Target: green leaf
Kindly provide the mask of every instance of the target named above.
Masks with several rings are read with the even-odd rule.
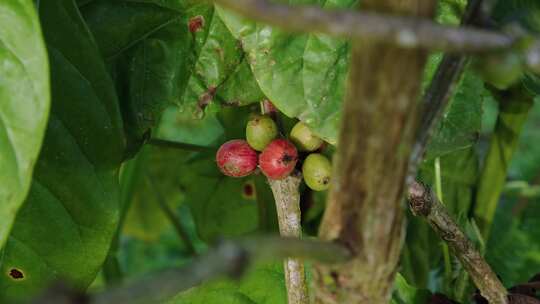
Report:
[[[302,35],[292,34],[282,30],[248,20],[218,7],[217,12],[232,33],[239,41],[246,54],[247,60],[263,93],[275,104],[278,109],[288,116],[298,118],[312,128],[314,132],[331,144],[336,144],[341,114],[341,105],[344,97],[350,51],[349,44],[344,40],[332,38],[322,34],[308,34]],[[350,0],[329,0],[325,1],[306,0],[302,1],[284,1],[293,5],[315,4],[328,9],[344,9],[354,7],[358,1]],[[450,23],[456,23],[456,13],[447,5],[442,5],[439,9],[439,15],[443,22]]]
[[[19,0],[15,1],[1,1],[0,6],[0,166],[2,170],[0,177],[0,249],[4,245],[16,216],[17,211],[24,201],[30,187],[33,169],[39,153],[49,112],[50,95],[48,65],[47,55],[41,34],[40,24],[32,1],[28,0]]]
[[[209,147],[218,147],[222,142],[224,131],[223,126],[214,113],[210,113],[201,119],[196,118],[189,111],[183,111],[175,106],[170,106],[164,111],[160,125],[156,132],[157,137],[167,140]]]
[[[219,237],[231,237],[245,234],[254,231],[258,228],[258,214],[256,197],[253,193],[254,183],[251,177],[234,179],[223,175],[219,171],[214,160],[214,152],[198,155],[199,159],[187,163],[178,169],[184,173],[179,177],[180,185],[184,191],[193,214],[199,235],[203,241],[214,241]]]
[[[148,135],[150,130],[156,126],[164,109],[173,104],[178,105],[178,111],[189,112],[201,118],[207,105],[213,102],[226,105],[243,105],[259,101],[264,98],[244,58],[244,53],[236,40],[214,12],[213,6],[190,1],[161,1],[149,0],[136,2],[130,1],[96,1],[84,6],[84,16],[93,32],[114,78],[119,92],[129,141],[129,155],[135,153]],[[200,22],[200,28],[190,28],[189,23]]]
[[[436,128],[434,135],[427,147],[426,159],[433,159],[437,157],[453,151],[469,147],[476,143],[481,129],[482,121],[483,100],[490,97],[489,92],[485,89],[483,81],[476,75],[470,71],[466,71],[459,84],[449,106],[445,111],[443,118]]]
[[[196,152],[160,147],[151,148],[146,173],[156,180],[161,193],[171,205],[186,204],[191,209],[199,236],[203,240],[209,242],[219,237],[236,236],[254,231],[259,228],[259,219],[257,195],[257,188],[252,177],[237,179],[224,176],[218,169],[215,162],[216,147],[227,140],[244,136],[246,120],[251,111],[250,107],[226,108],[220,109],[220,113],[215,113],[219,106],[211,105],[201,120],[188,111],[180,111],[172,105],[164,114],[156,134],[160,139],[208,147],[208,151]],[[135,194],[134,208],[130,212],[126,228],[129,234],[149,240],[156,239],[163,230],[163,219],[153,201],[156,197],[142,182]]]
[[[512,158],[508,174],[510,178],[535,182],[534,180],[540,171],[540,145],[536,144],[540,141],[540,128],[537,127],[540,125],[540,106],[538,106],[538,99],[536,99],[535,104],[532,108],[526,122],[520,135],[519,141],[515,155]]]
[[[303,35],[292,34],[266,25],[249,21],[222,9],[218,8],[217,12],[235,37],[240,40],[252,70],[263,93],[275,104],[277,108],[289,117],[295,117],[304,122],[324,139],[332,144],[336,144],[340,117],[341,104],[344,97],[344,86],[348,68],[349,46],[344,40],[330,38],[324,35],[317,34]],[[316,4],[324,2],[324,8],[350,8],[358,1],[350,0],[334,0],[332,1],[284,1],[293,4],[297,2]]]
[[[141,173],[133,194],[132,205],[128,213],[124,229],[124,234],[147,241],[153,241],[158,240],[169,224],[158,204],[156,195],[145,181],[147,176],[154,179],[161,194],[170,206],[174,207],[183,203],[185,199],[185,194],[181,187],[179,180],[185,173],[184,168],[194,154],[193,152],[161,147],[146,147],[138,153],[146,153],[145,169]],[[156,131],[157,137],[166,140],[202,146],[209,146],[218,145],[222,138],[224,132],[221,124],[214,114],[205,115],[203,119],[197,119],[190,113],[186,111],[179,111],[176,106],[169,106],[164,113],[158,129]]]
[[[471,206],[474,189],[478,179],[479,171],[479,162],[475,146],[461,150],[457,150],[440,157],[441,177],[442,183],[443,201],[447,208],[453,216],[457,217],[467,212]],[[435,179],[434,160],[429,160],[422,164],[419,175],[420,179],[435,188]]]
[[[540,201],[537,199],[529,201],[526,208],[518,212],[520,201],[509,201],[505,200],[503,204],[500,204],[495,217],[491,235],[496,236],[490,239],[486,253],[487,260],[494,270],[501,278],[505,286],[512,286],[521,283],[527,282],[529,278],[536,274],[540,268],[540,222],[538,218]]]
[[[466,0],[450,0],[444,1],[437,1],[436,20],[440,23],[445,24],[456,25],[460,25],[461,17],[466,8],[467,2]]]
[[[45,287],[54,280],[66,280],[75,287],[85,289],[94,279],[106,256],[118,222],[119,210],[118,168],[123,158],[124,142],[122,123],[114,87],[92,37],[72,0],[41,1],[39,8],[40,16],[49,52],[51,71],[52,102],[51,113],[42,151],[34,173],[34,180],[28,197],[18,215],[11,234],[0,256],[0,300],[28,297]],[[24,278],[13,276],[13,270],[19,271]]]
[[[177,101],[183,93],[188,79],[192,60],[191,51],[194,42],[188,30],[187,17],[184,13],[150,3],[141,3],[129,1],[95,1],[83,7],[83,15],[94,35],[104,57],[115,80],[121,103],[125,126],[128,137],[128,152],[130,156],[137,152],[151,128],[156,126],[165,107]]]
[[[171,224],[169,220],[160,206],[158,199],[163,199],[168,206],[174,210],[184,201],[184,196],[179,187],[177,178],[184,173],[178,170],[178,166],[181,166],[190,153],[185,151],[181,151],[156,147],[145,147],[140,151],[138,156],[144,168],[139,171],[134,190],[130,208],[129,208],[123,229],[124,234],[130,236],[149,242],[158,240],[161,235]],[[155,188],[149,183],[148,179],[153,179]]]
[[[540,32],[540,2],[533,0],[498,0],[493,11],[493,18],[501,25],[507,25],[513,23],[517,23],[524,27],[528,30],[536,33]]]
[[[398,273],[394,284],[395,289],[392,297],[391,304],[423,304],[428,303],[428,299],[430,298],[431,294],[429,290],[416,288],[408,284],[404,277]]]
[[[497,209],[493,222],[491,236],[486,253],[488,261],[493,266],[494,270],[502,279],[506,286],[510,286],[525,282],[540,269],[540,224],[538,217],[540,210],[540,200],[536,197],[516,197],[511,193],[503,193],[502,197],[497,205]],[[516,179],[528,181],[532,183],[537,183],[539,169],[538,154],[538,145],[534,144],[540,140],[540,133],[536,127],[540,121],[540,107],[534,104],[520,134],[518,143],[509,168],[507,179]],[[505,121],[515,130],[516,125],[511,120],[507,112]],[[515,113],[515,119],[519,114]],[[502,151],[507,151],[507,147]],[[496,134],[495,136],[502,137]]]
[[[281,263],[274,263],[276,264],[262,265],[257,267],[238,282],[230,280],[221,280],[205,283],[180,294],[167,303],[171,304],[211,304],[216,303],[239,304],[286,304],[287,298],[283,271],[283,267]]]
[[[208,6],[206,14],[196,16],[192,13],[190,19],[202,17],[203,23],[202,29],[192,34],[198,39],[195,54],[196,62],[188,83],[186,91],[181,100],[177,104],[183,109],[200,116],[208,104],[215,102],[219,104],[239,106],[261,101],[264,97],[246,61],[245,54],[239,41],[230,32],[212,6]]]
[[[495,213],[507,176],[511,161],[518,144],[521,132],[526,121],[532,106],[532,97],[517,94],[500,100],[500,111],[481,174],[479,180],[478,189],[476,193],[474,215],[480,229],[484,238],[488,239],[489,233]]]

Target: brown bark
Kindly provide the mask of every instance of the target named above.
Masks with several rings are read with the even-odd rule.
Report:
[[[409,201],[410,207],[415,215],[424,217],[436,233],[446,242],[472,279],[482,296],[488,300],[490,304],[508,304],[507,291],[480,253],[462,231],[442,204],[430,190],[420,183],[414,182],[410,185],[409,194]]]
[[[350,248],[354,255],[354,260],[344,265],[332,267],[317,265],[315,270],[316,298],[319,303],[388,303],[390,297],[404,234],[403,225],[404,208],[403,204],[404,186],[410,152],[417,124],[419,88],[427,54],[420,50],[408,50],[379,42],[358,40],[353,42],[352,59],[338,150],[334,163],[334,181],[329,196],[327,207],[320,230],[320,237],[325,240],[337,240]],[[435,8],[432,0],[362,0],[363,8],[396,14],[431,17]]]

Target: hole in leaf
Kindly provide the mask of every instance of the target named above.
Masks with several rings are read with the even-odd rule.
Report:
[[[255,197],[255,187],[252,181],[246,181],[248,182],[244,183],[242,193],[243,197],[247,199],[254,199]]]
[[[15,268],[14,268],[9,271],[9,276],[14,280],[19,280],[24,279],[24,273],[22,271]]]

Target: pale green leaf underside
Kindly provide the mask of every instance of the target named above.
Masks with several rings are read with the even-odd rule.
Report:
[[[26,196],[31,182],[32,171],[40,150],[48,115],[50,95],[47,57],[35,8],[31,0],[0,1],[0,220],[0,248],[4,245],[18,210]]]
[[[222,9],[217,8],[219,15],[235,37],[240,40],[254,75],[263,93],[275,104],[277,108],[289,117],[295,117],[303,121],[325,140],[332,144],[336,143],[348,66],[349,50],[349,44],[344,40],[332,38],[324,35],[316,34],[303,35],[293,34],[262,24],[249,21]],[[353,6],[357,1],[351,0],[322,1],[325,8],[348,8]],[[287,1],[293,4],[298,1]]]

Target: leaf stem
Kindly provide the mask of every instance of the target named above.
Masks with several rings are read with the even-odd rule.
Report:
[[[444,204],[442,188],[442,181],[441,172],[440,159],[438,156],[435,160],[434,165],[435,172],[436,192],[438,199]]]
[[[446,291],[451,291],[450,285],[452,280],[452,268],[451,259],[448,246],[449,245],[442,241],[441,246],[443,252],[444,266],[444,279]],[[440,161],[440,157],[437,157],[434,162],[435,180],[435,190],[437,197],[442,204],[444,204],[443,198],[442,181]]]
[[[301,182],[301,176],[298,174],[293,174],[282,180],[277,180],[267,179],[274,195],[278,217],[279,228],[281,236],[300,238],[302,233],[301,224],[300,197],[299,187]],[[288,304],[309,304],[309,299],[303,261],[298,259],[285,259],[284,266],[287,289],[288,297]]]

